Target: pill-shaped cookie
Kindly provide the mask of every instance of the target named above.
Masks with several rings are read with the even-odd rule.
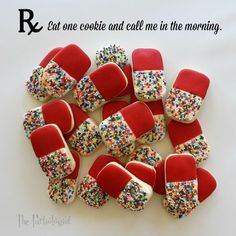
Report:
[[[60,51],[47,65],[44,70],[43,76],[42,78],[43,84],[47,90],[48,94],[52,97],[61,97],[73,89],[78,81],[82,78],[89,68],[91,64],[90,58],[88,56],[81,48],[74,44],[69,44]]]
[[[140,136],[149,131],[154,127],[154,121],[152,113],[146,104],[142,102],[136,102],[129,105],[112,115],[107,118],[100,123],[99,127],[101,135],[106,146],[110,149],[114,150],[118,150],[134,143]]]
[[[136,177],[120,165],[114,162],[111,162],[104,167],[99,173],[97,177],[97,181],[101,188],[113,198],[115,198],[119,205],[127,209],[138,211],[144,209],[147,203],[150,199],[152,195],[152,187],[146,183],[145,183]]]
[[[191,154],[195,157],[197,165],[201,163],[208,158],[209,152],[210,151],[209,146],[203,133],[200,124],[198,120],[196,119],[195,121],[189,124],[186,124],[182,123],[172,120],[168,123],[168,128],[167,126],[169,136],[172,144],[176,153],[184,153],[186,152]]]
[[[80,164],[80,158],[78,154],[75,151],[71,150],[71,153],[75,161],[75,168],[73,172],[69,175],[64,178],[60,179],[50,179],[49,177],[48,188],[48,193],[49,197],[53,202],[62,204],[66,205],[69,204],[74,201],[76,195],[77,185],[78,176]]]
[[[138,100],[145,101],[145,102],[158,100],[162,98],[166,92],[166,82],[164,78],[164,70],[162,58],[161,54],[158,50],[151,48],[139,48],[134,50],[132,54],[133,68],[133,79],[134,93]]]
[[[90,75],[83,78],[78,82],[74,91],[74,96],[76,100],[79,107],[83,110],[87,112],[91,112],[97,109],[114,98],[122,92],[126,87],[128,83],[125,75],[118,65],[112,63],[108,63],[93,71]]]
[[[106,203],[109,198],[109,195],[101,189],[96,179],[98,174],[108,163],[113,162],[117,162],[121,164],[116,158],[110,155],[101,155],[96,158],[96,159],[90,168],[88,172],[88,173],[79,184],[77,193],[79,198],[88,205],[96,208],[100,207]]]
[[[31,134],[34,130],[47,124],[56,124],[60,129],[63,134],[65,134],[69,132],[73,129],[74,125],[74,120],[72,111],[69,105],[66,101],[62,100],[58,100],[56,101],[50,102],[39,107],[32,109],[25,113],[24,117],[23,126],[27,137],[29,138]]]
[[[50,96],[48,94],[46,89],[41,81],[41,78],[44,71],[44,69],[52,58],[63,48],[61,47],[57,47],[53,49],[43,58],[43,59],[39,64],[38,66],[34,68],[32,73],[30,77],[25,83],[26,88],[29,94],[33,96],[36,99],[42,102],[43,102],[49,99]]]
[[[99,132],[98,127],[94,120],[90,118],[88,114],[80,109],[77,105],[70,103],[72,104],[69,104],[73,114],[74,120],[74,129],[65,135],[65,139],[67,140],[71,147],[81,155],[88,155],[92,153],[99,147],[102,142],[102,139]]]
[[[193,70],[187,69],[182,69],[179,73],[166,99],[165,104],[165,110],[167,115],[171,118],[180,122],[186,123],[190,123],[194,121],[197,117],[197,115],[201,107],[207,92],[210,83],[209,78],[205,75],[199,72]]]
[[[197,207],[199,203],[198,198],[198,187],[197,174],[197,170],[195,162],[195,158],[189,154],[171,154],[166,158],[165,163],[165,182],[166,196],[163,203],[167,210],[170,214],[177,218],[181,218],[188,215]]]
[[[33,131],[30,137],[31,143],[36,156],[43,171],[50,178],[57,178],[61,179],[69,175],[74,171],[75,167],[75,161],[68,147],[58,126],[54,124],[48,124],[37,129]]]

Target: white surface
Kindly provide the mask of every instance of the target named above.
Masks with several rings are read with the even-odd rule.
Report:
[[[1,103],[1,138],[0,142],[1,156],[0,175],[1,179],[0,212],[0,232],[12,235],[143,235],[235,235],[236,228],[235,219],[236,206],[235,202],[236,196],[236,173],[235,169],[236,163],[235,151],[236,129],[235,121],[236,113],[236,80],[235,76],[236,32],[236,1],[175,1],[136,1],[113,1],[108,0],[92,1],[42,1],[1,1],[0,43],[1,89],[0,97]],[[22,125],[22,117],[25,111],[40,104],[26,93],[23,84],[33,68],[47,51],[56,46],[62,46],[72,42],[76,43],[82,47],[94,61],[96,49],[111,43],[120,43],[126,50],[129,55],[135,47],[154,47],[159,49],[163,55],[166,76],[169,88],[179,70],[183,68],[193,68],[207,74],[211,80],[209,92],[199,117],[204,132],[211,146],[210,158],[203,166],[211,171],[216,177],[218,181],[218,187],[215,193],[208,199],[191,215],[181,220],[177,220],[171,217],[161,205],[162,197],[155,194],[144,211],[136,213],[122,209],[112,199],[101,209],[94,209],[77,200],[69,206],[57,206],[48,199],[47,192],[47,179],[41,171],[28,141],[24,136]],[[46,27],[49,20],[73,22],[77,21],[90,22],[101,19],[107,22],[112,22],[124,20],[132,22],[142,18],[153,22],[163,20],[168,22],[175,20],[186,22],[203,22],[209,20],[220,23],[223,29],[217,36],[210,32],[102,32],[49,32],[45,30],[37,34],[28,35],[18,33],[19,20],[18,15],[18,8],[30,8],[34,10],[36,20]],[[56,217],[70,216],[70,224],[61,226],[46,225],[32,226],[32,214],[48,217],[52,214]],[[102,148],[95,154],[87,158],[82,158],[80,177],[84,175],[96,156],[106,150]],[[172,152],[168,138],[153,147],[164,156]],[[28,225],[18,226],[17,214],[23,214],[29,221]],[[92,115],[98,121],[100,120],[99,111]]]

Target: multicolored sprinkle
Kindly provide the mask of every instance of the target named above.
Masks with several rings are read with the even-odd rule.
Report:
[[[117,150],[116,148],[116,150],[110,149],[108,147],[107,152],[111,155],[117,157],[128,156],[134,152],[135,148],[135,143],[130,143],[132,144],[128,144],[127,146],[122,147],[122,148]]]
[[[42,83],[43,85],[46,89],[49,95],[53,97],[63,97],[63,96],[74,88],[76,84],[76,80],[73,78],[59,66],[56,62],[52,61],[50,61],[46,67],[42,76]]]
[[[147,146],[142,146],[138,148],[137,148],[135,152],[131,155],[129,161],[139,161],[149,165],[153,166],[162,160],[161,156],[157,153],[159,152],[154,151],[151,147]]]
[[[48,192],[50,199],[56,203],[67,204],[71,203],[74,200],[76,191],[76,179],[69,179],[66,178],[62,179],[49,179],[48,188]]]
[[[191,181],[177,182],[170,182],[166,183],[166,196],[163,203],[169,213],[173,215],[174,217],[181,218],[188,215],[189,214],[197,207],[199,203],[198,198],[198,185],[197,180],[189,180]]]
[[[87,155],[92,153],[98,148],[102,141],[102,138],[99,132],[98,127],[94,122],[92,119],[88,118],[78,127],[69,139],[69,142],[72,148],[76,150],[79,154],[83,155]]]
[[[170,91],[166,100],[165,105],[166,112],[168,116],[181,121],[188,121],[186,122],[193,120],[197,114],[203,102],[202,98],[198,96],[182,90],[176,88],[172,88]]]
[[[105,204],[108,200],[109,198],[108,194],[104,192],[98,184],[96,180],[92,176],[88,175],[83,178],[83,179],[80,183],[78,188],[78,192],[77,193],[80,199],[86,203],[88,205],[96,208],[100,207]]]
[[[37,108],[31,110],[26,113],[25,112],[24,118],[23,125],[25,133],[27,138],[30,138],[31,133],[36,129],[45,125],[45,120],[44,120],[41,107],[37,107]]]
[[[25,86],[27,89],[27,90],[33,97],[42,102],[47,100],[49,97],[49,96],[46,89],[40,81],[41,81],[41,77],[44,71],[44,68],[40,66],[39,66],[33,70],[32,74],[29,79],[29,80],[25,82]]]
[[[139,138],[138,137],[137,142],[141,143],[142,144],[146,144],[156,142],[163,139],[165,136],[166,132],[166,128],[165,119],[164,115],[155,115],[154,117],[155,123],[154,128],[150,131],[144,134]]]
[[[128,59],[126,55],[125,50],[119,46],[118,46],[114,44],[96,51],[96,64],[98,67],[103,65],[109,62],[112,62],[116,64],[121,67],[125,66],[127,63]]]
[[[164,75],[163,70],[147,70],[143,71],[134,71],[133,73],[133,77],[134,91],[136,96],[139,100],[146,101],[154,101],[162,98],[163,96],[166,92],[166,82],[164,78]]]
[[[67,176],[72,173],[75,167],[75,162],[71,155],[68,155],[68,154],[65,148],[60,148],[62,149],[56,150],[56,151],[44,156],[38,158],[39,162],[40,165],[42,169],[46,174],[49,178],[57,178],[61,179]]]
[[[210,151],[209,145],[208,144],[203,134],[202,134],[182,144],[178,145],[175,147],[175,151],[178,153],[182,153],[187,152],[191,154],[195,157],[197,164],[199,164],[208,159],[208,155]]]
[[[117,202],[122,206],[127,209],[138,211],[142,210],[145,206],[149,199],[147,192],[145,190],[141,184],[131,179],[123,190],[120,194],[118,198],[117,197]]]
[[[83,78],[78,82],[76,87],[74,91],[74,96],[78,104],[81,109],[87,112],[91,112],[95,110],[104,104],[105,104],[106,101],[105,100],[97,89],[95,85],[88,75],[87,76]]]
[[[101,136],[102,136],[103,140],[108,148],[114,150],[119,150],[124,147],[134,142],[136,138],[130,127],[128,125],[120,112],[117,112],[101,122],[99,126]]]

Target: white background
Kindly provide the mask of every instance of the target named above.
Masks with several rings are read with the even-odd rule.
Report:
[[[129,235],[235,235],[236,227],[235,219],[236,205],[236,159],[235,154],[236,128],[235,124],[236,108],[236,78],[235,74],[236,54],[236,1],[142,1],[133,0],[129,1],[118,0],[80,1],[65,0],[55,1],[1,1],[0,42],[1,118],[0,127],[1,135],[0,146],[1,150],[0,173],[1,182],[0,203],[0,234],[19,235]],[[164,61],[166,77],[169,89],[179,70],[183,68],[192,68],[200,71],[209,76],[211,82],[208,94],[199,116],[204,132],[211,146],[211,153],[209,159],[203,166],[214,174],[218,182],[218,187],[214,194],[189,216],[181,220],[177,220],[171,217],[161,205],[162,197],[155,194],[144,211],[140,212],[133,212],[120,208],[113,199],[100,209],[93,209],[76,199],[74,203],[68,206],[61,206],[53,204],[47,197],[47,179],[40,169],[29,142],[25,137],[22,126],[22,117],[27,110],[40,104],[28,95],[25,90],[23,84],[33,69],[50,49],[57,46],[63,46],[73,42],[82,47],[89,55],[94,62],[96,49],[114,43],[118,43],[126,49],[128,56],[136,47],[153,47],[161,50]],[[135,22],[140,19],[153,22],[177,20],[184,23],[189,22],[205,22],[209,20],[219,23],[223,29],[216,35],[211,32],[144,32],[108,32],[50,32],[46,30],[49,20],[65,22],[92,22],[96,20],[102,20],[108,23],[124,21],[129,22]],[[18,8],[29,8],[34,10],[36,20],[45,27],[40,33],[30,35],[18,33],[19,27],[19,15]],[[33,214],[48,217],[52,215],[56,217],[70,216],[70,224],[61,226],[51,225],[41,225],[33,227],[31,218]],[[81,160],[80,178],[85,174],[97,155],[105,151],[104,147],[93,155]],[[172,152],[168,137],[153,147],[164,157]],[[29,221],[29,225],[18,225],[17,214],[23,214]],[[100,110],[91,115],[99,122],[101,119]]]

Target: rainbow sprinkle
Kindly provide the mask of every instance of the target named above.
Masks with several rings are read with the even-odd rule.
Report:
[[[117,197],[117,202],[123,207],[130,210],[139,211],[143,209],[144,209],[145,206],[149,199],[148,198],[147,193],[141,185],[137,182],[131,179],[123,190],[120,194],[118,198]]]
[[[134,91],[136,96],[139,100],[146,101],[154,101],[162,98],[163,96],[166,92],[166,82],[164,78],[164,75],[163,70],[147,70],[143,71],[134,71],[133,73],[133,77]]]
[[[67,176],[72,173],[75,167],[75,162],[70,155],[69,156],[65,148],[60,148],[62,149],[56,150],[56,151],[46,155],[38,158],[39,162],[40,165],[42,169],[46,174],[49,178],[57,178],[61,179]]]
[[[125,146],[126,146],[134,142],[136,138],[130,127],[128,125],[120,112],[118,112],[113,115],[112,115],[101,122],[99,126],[101,136],[102,136],[103,140],[108,148],[114,150],[119,150]]]
[[[198,96],[182,90],[178,89],[172,87],[172,88],[169,93],[165,103],[165,109],[168,116],[181,121],[189,121],[193,120],[200,108],[203,102],[202,98]]]
[[[96,64],[98,67],[103,65],[109,62],[112,62],[116,64],[121,67],[125,66],[127,63],[128,59],[125,53],[125,50],[119,46],[118,46],[114,44],[96,51]]]
[[[81,109],[87,112],[91,112],[95,110],[104,104],[105,104],[106,101],[105,100],[97,89],[95,85],[88,75],[87,76],[83,78],[78,82],[76,87],[74,91],[74,96],[78,104]]]
[[[149,165],[153,166],[162,160],[161,156],[157,153],[159,152],[154,151],[151,147],[147,146],[142,146],[138,148],[137,148],[135,152],[131,155],[129,161],[139,161]]]
[[[31,110],[26,113],[25,112],[24,118],[23,125],[25,133],[27,138],[30,138],[31,133],[36,129],[45,125],[45,120],[44,120],[41,107],[37,107],[37,108]]]
[[[156,142],[162,140],[165,136],[166,132],[166,128],[165,119],[164,115],[154,115],[155,124],[153,129],[150,131],[144,134],[140,137],[136,141],[142,144],[146,144]]]
[[[96,208],[100,207],[105,204],[108,200],[109,198],[108,194],[104,192],[98,184],[96,180],[92,176],[88,175],[86,176],[85,176],[81,182],[80,182],[77,194],[78,194],[79,198],[83,201],[88,205]]]
[[[102,137],[101,137],[97,126],[92,119],[88,118],[77,128],[73,134],[69,139],[69,142],[72,148],[76,150],[79,154],[83,155],[87,155],[92,153],[98,148],[102,141]]]
[[[49,97],[49,96],[46,89],[40,81],[41,81],[41,77],[43,73],[44,69],[43,67],[39,66],[38,67],[34,69],[31,76],[30,76],[29,80],[25,82],[25,86],[27,89],[27,90],[33,97],[42,102],[47,100]]]
[[[199,164],[208,159],[208,155],[210,151],[209,145],[208,144],[203,134],[202,134],[182,144],[176,146],[175,149],[176,152],[179,153],[189,152],[191,154],[195,157],[197,164]]]
[[[68,179],[64,178],[66,179],[49,179],[48,188],[48,193],[50,198],[53,202],[58,203],[65,204],[65,205],[70,203],[74,200],[76,191],[76,180],[74,179]]]
[[[74,88],[76,84],[76,80],[73,78],[59,66],[56,62],[52,61],[50,61],[46,67],[42,76],[42,82],[46,89],[49,95],[53,97],[63,97],[63,96]]]
[[[189,214],[197,207],[199,203],[198,198],[198,185],[197,180],[189,180],[191,181],[177,182],[172,182],[166,183],[166,196],[163,202],[165,208],[166,206],[167,210],[167,211],[175,217],[180,218]]]

